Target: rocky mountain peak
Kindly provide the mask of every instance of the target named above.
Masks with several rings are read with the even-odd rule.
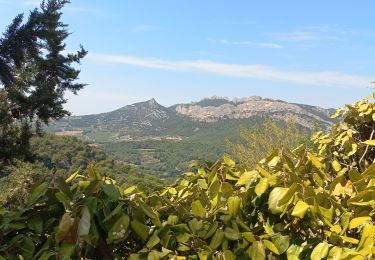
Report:
[[[150,100],[146,101],[149,105],[159,105],[155,99],[156,98],[151,98]]]

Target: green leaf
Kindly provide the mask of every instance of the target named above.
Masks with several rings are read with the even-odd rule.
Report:
[[[131,228],[144,242],[147,241],[147,240],[149,236],[149,227],[143,224],[137,220],[133,220],[132,222],[131,220]]]
[[[70,233],[74,223],[74,219],[72,218],[68,212],[66,212],[63,216],[59,224],[58,229],[55,235],[55,239],[57,243],[64,241],[65,238],[69,236]]]
[[[177,224],[178,222],[178,216],[174,215],[169,215],[167,221],[168,224],[173,225]]]
[[[224,260],[236,260],[236,258],[234,254],[231,250],[225,250],[224,253]]]
[[[254,242],[253,242],[251,246],[248,248],[247,252],[250,258],[256,260],[265,260],[266,258],[266,256],[264,246],[262,242],[258,241]]]
[[[198,181],[197,182],[201,189],[208,189],[208,187],[207,183],[205,179],[198,179]]]
[[[351,149],[347,155],[347,156],[351,156],[355,154],[356,153],[358,149],[358,145],[354,143],[352,144],[351,145]]]
[[[345,236],[340,236],[341,239],[345,242],[353,244],[357,244],[359,243],[359,239],[358,241],[357,239]]]
[[[204,239],[207,239],[213,236],[216,231],[218,227],[218,223],[219,222],[215,221],[214,222],[210,227],[208,231],[204,237]]]
[[[81,217],[79,222],[78,227],[77,233],[78,237],[83,237],[88,235],[90,230],[91,224],[91,217],[89,209],[85,204],[82,208],[81,213]]]
[[[290,260],[297,260],[301,259],[300,256],[301,252],[302,254],[303,248],[303,247],[293,244],[288,248],[287,253],[287,259]]]
[[[313,154],[309,152],[307,154],[313,165],[320,170],[322,170],[323,166],[319,159]]]
[[[363,142],[361,142],[367,145],[375,146],[375,140],[367,140]]]
[[[327,242],[321,242],[323,243],[319,243],[313,250],[311,254],[311,260],[319,260],[325,258],[328,254],[329,246]]]
[[[276,247],[279,253],[282,254],[288,249],[290,243],[290,239],[288,235],[284,236],[279,233],[276,234],[272,235],[271,234],[271,239],[273,243]]]
[[[302,219],[303,219],[306,213],[309,208],[309,205],[303,201],[301,200],[299,200],[296,204],[291,214],[293,216],[298,217]]]
[[[256,241],[254,234],[251,232],[244,232],[242,233],[243,237],[247,240],[245,241],[251,242],[251,243]]]
[[[102,186],[102,188],[105,194],[112,200],[118,200],[118,199],[120,195],[118,191],[113,184],[106,184]]]
[[[337,160],[333,160],[335,161],[331,161],[333,162],[331,163],[333,168],[336,172],[339,172],[341,170],[341,166],[339,162]]]
[[[104,218],[103,222],[106,222],[116,215],[120,213],[123,209],[124,203],[119,203],[113,211],[108,215]]]
[[[290,189],[281,187],[275,187],[271,192],[269,196],[268,201],[269,208],[272,214],[275,214],[282,213],[287,205],[287,204],[282,205],[278,206],[278,204],[279,202],[288,191]]]
[[[43,230],[43,220],[39,217],[35,217],[27,221],[27,227],[32,230],[38,234],[41,234]]]
[[[279,156],[275,156],[268,162],[268,166],[271,167],[275,167],[280,160],[281,158]]]
[[[256,195],[259,197],[265,192],[267,191],[268,187],[268,179],[266,178],[261,178],[258,184],[256,185],[255,190]]]
[[[64,260],[68,259],[72,259],[71,258],[75,251],[75,244],[69,243],[63,243],[60,248],[59,250],[59,254],[60,258],[58,258]]]
[[[240,239],[241,236],[240,233],[231,228],[227,227],[226,227],[224,231],[224,234],[226,239],[235,241]]]
[[[203,218],[206,216],[206,212],[205,208],[204,208],[199,200],[195,200],[197,201],[192,202],[191,206],[192,208],[193,214],[196,216]]]
[[[155,231],[154,234],[151,236],[146,245],[147,247],[147,248],[151,249],[158,244],[159,244],[160,240],[160,239],[156,233]]]
[[[69,187],[65,181],[65,180],[61,177],[57,179],[57,182],[59,190],[71,200],[73,199],[73,194],[71,192]]]
[[[342,259],[341,257],[342,253],[342,249],[336,246],[332,248],[329,252],[327,259],[330,260]]]
[[[61,192],[56,192],[55,195],[56,198],[64,205],[65,209],[69,209],[71,205],[70,202],[71,204],[71,199],[63,193]]]
[[[229,214],[233,217],[237,216],[238,212],[240,208],[241,200],[238,196],[233,196],[228,198],[228,208]]]
[[[128,230],[129,228],[130,219],[128,215],[122,214],[108,232],[108,243],[112,243],[111,242],[116,240],[125,238]]]
[[[209,247],[213,250],[217,249],[222,243],[225,235],[224,236],[224,232],[221,230],[217,230],[214,236],[212,237]]]
[[[259,175],[257,171],[247,171],[249,172],[244,172],[240,177],[236,184],[236,186],[239,186],[244,185],[248,186],[257,181]]]
[[[271,241],[267,240],[263,240],[263,242],[268,249],[274,253],[278,255],[280,255],[280,253],[276,247]]]
[[[278,206],[283,205],[289,202],[295,194],[296,192],[299,188],[300,187],[299,184],[295,183],[293,183],[288,189],[287,193],[281,197],[277,204]]]
[[[22,256],[27,259],[30,259],[34,254],[35,249],[35,245],[33,241],[30,238],[26,237],[23,240],[23,241],[20,248],[22,249]]]
[[[223,155],[223,159],[225,163],[225,164],[231,167],[234,167],[235,165],[235,161],[233,160],[229,157],[225,155],[224,157]]]
[[[40,197],[44,196],[48,189],[48,183],[44,182],[35,187],[31,190],[31,194],[28,201],[27,205],[29,206],[37,202]]]
[[[139,202],[139,205],[142,210],[146,215],[152,219],[156,219],[157,217],[157,216],[154,212],[151,207],[150,207],[146,204],[142,202]]]
[[[183,234],[178,234],[176,237],[177,241],[180,243],[186,243],[192,236],[190,234],[186,233],[181,233]]]
[[[349,229],[353,229],[358,227],[359,226],[372,221],[372,218],[370,216],[366,216],[364,217],[358,217],[351,220],[349,224]]]
[[[75,172],[68,177],[65,181],[67,183],[71,182],[72,181],[78,176],[79,172],[79,170]]]

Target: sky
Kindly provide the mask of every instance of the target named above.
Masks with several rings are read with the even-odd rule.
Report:
[[[178,103],[187,103],[211,96],[242,97],[254,95],[297,103],[316,105],[328,108],[336,108],[356,101],[374,92],[375,70],[375,22],[374,18],[375,1],[371,0],[316,0],[312,1],[290,0],[230,0],[75,0],[63,9],[63,21],[68,24],[71,34],[67,40],[67,51],[76,51],[81,43],[89,53],[81,64],[80,82],[89,84],[76,96],[68,92],[66,108],[76,115],[97,113],[110,111],[126,105],[154,98],[162,105],[168,106]],[[30,0],[0,0],[0,30],[4,31],[15,15],[37,7],[40,1]]]

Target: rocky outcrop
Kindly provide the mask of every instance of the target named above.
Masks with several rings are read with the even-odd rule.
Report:
[[[333,111],[318,107],[295,104],[277,100],[265,99],[258,97],[249,97],[240,99],[228,100],[227,104],[222,104],[215,106],[211,105],[205,106],[201,102],[189,104],[183,104],[175,106],[176,113],[182,115],[190,117],[192,120],[209,123],[216,122],[221,119],[240,119],[249,118],[255,116],[269,116],[279,120],[289,121],[292,120],[297,122],[307,127],[312,127],[315,120],[322,123],[330,124],[329,114]]]

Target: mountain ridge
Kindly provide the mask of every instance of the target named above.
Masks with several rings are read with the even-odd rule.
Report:
[[[326,129],[333,121],[329,116],[334,112],[334,109],[327,109],[316,106],[294,103],[255,96],[251,96],[231,99],[224,97],[214,96],[210,98],[205,98],[195,102],[187,103],[181,103],[166,107],[158,103],[155,98],[129,105],[124,106],[112,111],[103,113],[79,116],[71,116],[51,123],[49,130],[61,135],[74,135],[83,136],[93,141],[97,141],[91,135],[97,135],[108,136],[107,140],[119,140],[123,135],[128,139],[134,136],[141,137],[158,136],[169,137],[178,135],[187,136],[193,135],[196,129],[206,128],[222,122],[230,121],[234,124],[240,125],[249,121],[263,120],[267,117],[277,121],[281,121],[288,122],[293,121],[306,128],[312,129],[315,125],[319,125]]]

